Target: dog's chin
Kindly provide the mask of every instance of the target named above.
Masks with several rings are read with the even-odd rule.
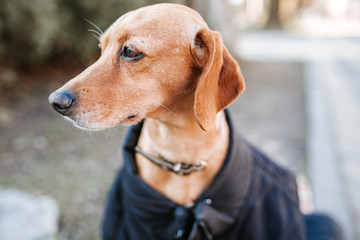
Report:
[[[65,119],[69,120],[74,126],[82,130],[91,131],[99,131],[114,127],[114,126],[119,125],[127,126],[134,125],[138,123],[144,119],[142,118],[137,115],[131,115],[113,124],[107,124],[99,122],[89,123],[85,124],[78,121],[69,117],[65,117]]]
[[[90,131],[100,131],[111,127],[112,126],[106,127],[108,126],[100,126],[100,124],[92,124],[86,125],[68,117],[65,117],[65,119],[66,119],[72,123],[75,127],[81,129],[81,130]]]
[[[101,128],[99,128],[84,126],[77,124],[79,123],[73,122],[73,125],[78,128],[82,130],[89,131],[100,131],[106,129],[107,129],[107,127]]]

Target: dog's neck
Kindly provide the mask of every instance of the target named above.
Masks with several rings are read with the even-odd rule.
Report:
[[[140,144],[143,149],[154,155],[160,155],[166,159],[173,162],[193,163],[197,163],[202,160],[206,161],[211,158],[211,156],[215,150],[219,147],[221,138],[222,131],[226,126],[222,111],[217,117],[213,127],[207,131],[202,130],[196,122],[187,121],[185,126],[180,126],[173,122],[168,123],[155,119],[146,119],[142,131]]]
[[[181,176],[163,169],[149,161],[149,160],[138,154],[136,156],[139,174],[148,184],[174,201],[184,205],[194,201],[202,192],[205,188],[209,186],[222,164],[226,154],[228,145],[229,137],[228,126],[223,112],[219,112],[212,127],[206,131],[202,130],[198,124],[195,117],[190,114],[181,118],[176,114],[165,119],[159,119],[147,118],[144,123],[140,138],[138,144],[145,152],[155,156],[161,156],[169,161],[188,163],[198,163],[201,161],[206,161],[207,165],[206,169],[200,172],[194,172],[187,176]]]

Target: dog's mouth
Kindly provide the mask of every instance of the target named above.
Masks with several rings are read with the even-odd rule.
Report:
[[[135,114],[134,114],[129,116],[125,119],[128,120],[130,120],[137,117],[136,116]]]
[[[136,124],[144,119],[142,118],[144,117],[140,117],[140,116],[136,114],[132,114],[130,115],[124,119],[119,122],[118,124],[127,126]]]

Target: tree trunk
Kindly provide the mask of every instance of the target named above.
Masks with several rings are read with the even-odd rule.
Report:
[[[266,28],[271,29],[280,29],[281,27],[281,25],[279,17],[279,12],[280,0],[271,0],[270,5],[270,12],[268,21],[266,25]]]
[[[236,55],[235,50],[236,42],[238,38],[238,30],[236,24],[234,24],[232,16],[228,5],[226,1],[221,0],[187,0],[183,2],[188,6],[194,9],[200,13],[207,23],[211,29],[218,31],[221,33],[224,43],[231,53]]]

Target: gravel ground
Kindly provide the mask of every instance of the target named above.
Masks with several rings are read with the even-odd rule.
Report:
[[[121,165],[121,145],[126,128],[118,127],[98,133],[90,133],[76,129],[51,109],[47,101],[48,94],[80,71],[74,70],[65,72],[53,71],[38,71],[22,75],[22,81],[16,87],[2,90],[0,98],[0,188],[14,188],[26,191],[36,195],[49,195],[55,198],[59,204],[61,213],[58,239],[90,240],[99,238],[99,229],[105,196],[116,171]],[[288,167],[297,173],[306,173],[305,146],[305,119],[302,65],[297,63],[274,63],[268,64],[252,62],[241,62],[240,64],[247,83],[247,90],[231,107],[235,124],[247,139],[264,151],[280,164]]]
[[[231,106],[232,111],[236,117],[238,129],[248,140],[266,153],[275,161],[299,174],[306,174],[306,154],[305,150],[306,140],[306,121],[304,97],[303,66],[299,63],[269,63],[241,62],[240,65],[246,81],[247,89]]]

